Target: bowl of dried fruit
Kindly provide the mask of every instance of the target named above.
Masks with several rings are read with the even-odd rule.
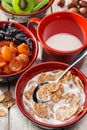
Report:
[[[1,0],[0,7],[0,8],[2,11],[8,18],[9,19],[17,21],[20,23],[26,23],[29,18],[34,17],[35,17],[35,16],[40,18],[44,17],[44,16],[46,13],[48,9],[52,4],[54,0],[21,0],[23,1],[17,0],[7,0],[9,1],[5,0]]]
[[[35,37],[33,35],[26,27],[16,22],[2,21],[0,21],[0,82],[2,82],[14,79],[15,78],[27,69],[33,64],[36,59],[38,52],[38,44]]]
[[[15,90],[16,96],[16,102],[21,112],[30,120],[37,125],[43,128],[49,129],[56,128],[65,127],[74,123],[81,119],[86,113],[87,111],[87,79],[85,75],[77,69],[75,68],[73,68],[64,75],[58,82],[59,83],[53,83],[47,84],[47,81],[52,81],[56,80],[63,71],[64,70],[65,70],[68,65],[64,63],[58,62],[44,62],[46,63],[41,63],[32,67],[22,74],[20,78],[18,79]],[[34,94],[35,91],[37,91],[37,96],[39,100],[39,102],[38,102],[33,98],[37,98],[36,97]],[[37,86],[41,84],[43,82],[45,82],[45,84],[38,87]]]

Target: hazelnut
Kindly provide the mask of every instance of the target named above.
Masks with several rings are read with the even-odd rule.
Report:
[[[68,9],[75,7],[76,7],[76,5],[73,1],[68,4]]]
[[[58,0],[57,5],[61,7],[63,7],[65,3],[65,0]]]
[[[76,6],[77,6],[80,0],[72,0],[73,2],[73,4],[74,2]]]
[[[71,0],[69,4],[68,3],[68,8],[77,7],[79,3],[79,0]]]
[[[80,7],[87,7],[87,2],[83,0],[84,1],[80,0],[79,3]]]
[[[87,8],[85,7],[81,7],[79,10],[79,11],[82,15],[86,15],[87,13]]]
[[[68,10],[75,13],[79,13],[79,9],[77,7],[73,7]]]

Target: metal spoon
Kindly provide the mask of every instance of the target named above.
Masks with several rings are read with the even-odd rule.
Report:
[[[45,84],[53,83],[54,82],[58,82],[68,71],[82,59],[87,55],[87,48],[83,50],[73,61],[63,72],[55,81],[51,81],[43,82],[38,86],[34,89],[33,96],[33,100],[38,103],[45,103],[49,101],[51,100],[42,100],[38,99],[37,94],[38,89],[39,91],[39,87],[43,86]]]

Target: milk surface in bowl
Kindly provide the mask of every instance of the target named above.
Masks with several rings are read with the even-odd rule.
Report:
[[[34,118],[39,121],[44,123],[53,124],[63,124],[73,119],[83,111],[84,107],[85,99],[84,86],[82,82],[79,78],[78,76],[72,75],[70,71],[56,84],[51,84],[45,85],[39,89],[37,95],[39,99],[43,99],[45,100],[49,99],[50,101],[46,103],[37,103],[33,101],[32,97],[33,91],[37,85],[41,83],[42,82],[52,80],[58,79],[57,78],[62,72],[62,70],[58,69],[60,70],[49,71],[41,73],[35,76],[30,80],[27,83],[24,90],[23,95],[23,103],[26,110]]]
[[[47,39],[46,42],[46,43],[48,46],[53,48],[53,49],[65,51],[74,50],[82,46],[82,42],[75,36],[71,34],[67,33],[57,33],[59,34],[55,34]]]

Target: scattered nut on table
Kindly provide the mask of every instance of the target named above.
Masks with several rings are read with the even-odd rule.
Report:
[[[58,0],[57,5],[61,7],[63,7],[65,3],[65,0]]]
[[[72,12],[77,13],[83,16],[83,17],[87,17],[87,1],[85,0],[70,0],[67,5],[67,10]],[[64,7],[66,5],[66,1],[64,0],[58,0],[57,5],[61,7]]]

